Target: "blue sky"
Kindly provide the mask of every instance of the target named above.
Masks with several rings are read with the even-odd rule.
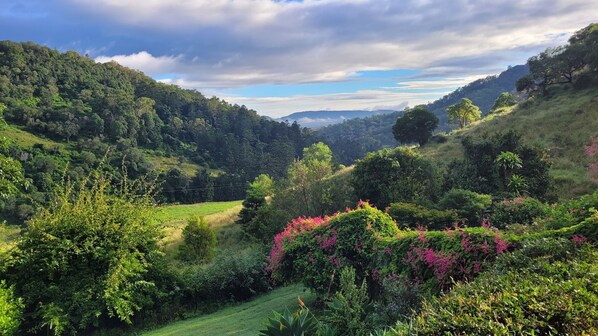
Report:
[[[501,1],[469,0],[446,1],[436,0],[316,0],[292,1],[252,0],[187,0],[181,1],[143,0],[1,0],[0,5],[0,39],[36,42],[62,51],[73,50],[86,54],[100,62],[115,60],[123,65],[138,69],[160,81],[198,90],[209,96],[215,95],[234,103],[246,105],[262,114],[276,117],[304,110],[401,108],[431,101],[473,80],[502,71],[509,65],[522,64],[529,57],[548,47],[565,43],[568,36],[598,18],[598,2],[586,0],[505,0]]]

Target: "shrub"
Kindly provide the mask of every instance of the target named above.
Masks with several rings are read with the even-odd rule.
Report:
[[[459,221],[459,215],[453,210],[442,210],[430,209],[411,203],[402,203],[392,203],[387,210],[387,212],[396,222],[400,228],[416,228],[420,225],[432,230],[441,230],[451,226]]]
[[[15,297],[12,287],[8,287],[3,280],[0,284],[0,335],[7,336],[16,335],[16,332],[21,322],[23,305],[22,299]]]
[[[392,274],[404,276],[412,282],[422,284],[425,288],[433,290],[448,289],[454,280],[471,279],[483,269],[486,262],[493,260],[496,255],[508,251],[509,245],[498,233],[486,228],[461,229],[457,228],[434,232],[414,231],[399,231],[389,215],[364,203],[356,209],[321,220],[317,224],[310,220],[301,220],[293,221],[284,232],[277,236],[270,256],[270,267],[276,279],[286,281],[303,281],[305,285],[315,290],[318,294],[326,297],[338,289],[338,274],[343,267],[349,266],[353,267],[359,280],[366,279],[370,295],[374,297],[379,293],[381,280]]]
[[[355,270],[350,267],[344,267],[340,273],[340,287],[330,302],[327,302],[327,310],[323,319],[326,322],[334,329],[338,335],[357,336],[369,334],[369,331],[373,329],[373,307],[369,299],[367,289],[367,285],[364,278],[360,287],[355,284]]]
[[[14,285],[15,293],[23,299],[25,320],[21,328],[36,330],[42,333],[75,334],[96,326],[111,319],[131,324],[133,314],[149,304],[149,293],[156,287],[147,274],[152,265],[162,255],[158,248],[159,229],[152,220],[152,202],[149,196],[136,196],[131,189],[125,186],[115,193],[109,193],[110,182],[100,175],[89,181],[91,188],[77,188],[70,184],[59,190],[51,206],[35,215],[17,244],[17,248],[13,249],[4,276],[8,283]]]
[[[525,248],[510,255],[505,255],[500,258],[495,268],[485,273],[470,283],[457,285],[450,293],[424,301],[422,310],[413,320],[414,334],[423,335],[457,334],[502,335],[512,334],[523,335],[553,335],[562,334],[589,335],[598,333],[598,252],[590,248],[573,249],[571,242],[556,241],[544,242],[535,243],[533,248]],[[544,243],[554,248],[540,248]]]
[[[307,308],[302,308],[292,313],[287,308],[282,314],[275,312],[273,317],[270,317],[265,329],[260,331],[260,336],[292,336],[315,335],[318,328],[318,322],[310,312]]]
[[[195,262],[205,262],[209,261],[213,258],[215,248],[217,244],[217,239],[216,234],[210,227],[207,221],[202,217],[194,216],[189,218],[187,224],[182,232],[184,243],[180,249],[179,254],[182,259]]]
[[[480,194],[468,190],[458,189],[452,189],[443,196],[438,204],[444,209],[453,209],[463,218],[467,219],[468,226],[479,226],[483,213],[483,211],[490,207],[492,200],[490,195]]]
[[[368,285],[372,283],[371,263],[374,259],[376,241],[382,237],[391,237],[399,233],[395,223],[387,214],[370,206],[366,203],[361,203],[357,209],[328,218],[302,219],[292,221],[283,232],[276,236],[270,258],[270,265],[275,279],[286,281],[303,281],[305,285],[314,289],[318,294],[326,295],[338,289],[338,274],[343,267],[350,266],[355,268],[358,279],[368,278]]]
[[[187,276],[188,286],[191,296],[196,302],[208,302],[217,303],[234,302],[248,299],[258,293],[265,292],[270,289],[268,273],[265,271],[266,261],[265,257],[261,253],[255,252],[250,252],[217,257],[214,262],[199,270],[194,273]]]
[[[598,209],[598,189],[594,193],[582,196],[577,199],[565,201],[554,205],[547,209],[547,215],[542,220],[546,225],[548,229],[557,229],[572,226],[578,224],[591,216],[594,210]]]
[[[506,199],[500,202],[495,203],[493,207],[493,211],[489,218],[489,219],[493,226],[501,229],[511,224],[522,224],[526,225],[531,224],[538,218],[544,216],[547,212],[547,206],[538,200],[530,197],[518,197],[511,200]]]
[[[406,202],[434,200],[437,189],[436,181],[437,177],[435,168],[431,161],[418,153],[415,149],[404,147],[399,147],[395,149],[385,149],[374,153],[370,153],[356,164],[352,172],[353,178],[352,184],[358,198],[372,202],[376,206],[383,208],[394,202],[401,201]]]

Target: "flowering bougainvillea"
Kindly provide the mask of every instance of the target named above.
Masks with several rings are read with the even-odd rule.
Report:
[[[497,255],[508,251],[511,245],[504,240],[496,229],[491,227],[466,229],[457,226],[441,231],[426,231],[422,226],[416,230],[400,231],[391,217],[366,203],[360,203],[356,209],[337,214],[328,218],[300,218],[292,221],[283,232],[276,236],[270,257],[269,269],[278,280],[289,281],[302,280],[305,284],[323,295],[334,291],[340,267],[349,266],[355,268],[358,278],[368,281],[368,288],[375,291],[381,285],[380,280],[393,274],[406,276],[413,283],[428,284],[428,287],[442,290],[446,289],[456,280],[469,280],[482,271],[486,262],[494,259]]]
[[[283,246],[285,242],[289,243],[293,241],[294,237],[298,235],[312,230],[327,224],[330,218],[326,216],[324,217],[300,217],[292,220],[287,226],[284,231],[281,232],[274,237],[274,243],[269,256],[269,264],[267,268],[268,271],[272,271],[277,269],[284,255]]]

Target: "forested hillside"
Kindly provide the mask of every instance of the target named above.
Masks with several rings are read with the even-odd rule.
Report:
[[[397,143],[392,134],[392,127],[403,112],[399,111],[393,113],[375,116],[367,118],[348,120],[340,124],[328,126],[318,131],[317,135],[330,146],[340,162],[344,164],[349,164],[362,157],[367,153],[387,147],[395,147]],[[439,120],[437,131],[447,131],[454,128],[448,121],[446,110],[450,105],[457,103],[463,98],[467,98],[480,108],[484,115],[488,113],[497,97],[503,92],[511,92],[515,90],[516,81],[529,72],[527,65],[518,65],[508,69],[497,76],[490,76],[475,81],[427,105],[426,108],[437,116]]]
[[[42,204],[55,181],[60,181],[69,161],[69,178],[78,179],[103,159],[106,169],[118,170],[124,165],[129,176],[133,178],[153,172],[160,173],[165,191],[162,195],[163,200],[185,202],[218,199],[238,199],[243,197],[246,183],[262,172],[279,178],[286,174],[286,168],[310,142],[309,135],[296,124],[291,125],[266,119],[243,106],[229,104],[215,97],[207,98],[198,92],[160,83],[137,71],[112,63],[100,64],[85,56],[72,52],[63,53],[31,43],[0,42],[0,109],[7,124],[0,132],[0,137],[4,136],[2,154],[16,159],[23,165],[26,175],[32,182],[28,192]],[[7,202],[7,206],[16,215],[27,197]],[[25,218],[32,212],[27,205],[21,207],[20,217]]]

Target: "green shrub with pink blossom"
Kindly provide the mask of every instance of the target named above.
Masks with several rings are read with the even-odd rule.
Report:
[[[358,281],[365,279],[371,295],[375,297],[380,290],[383,279],[389,276],[405,276],[411,281],[434,291],[445,290],[455,281],[471,279],[484,269],[485,265],[499,254],[507,252],[511,246],[497,230],[488,226],[479,228],[450,228],[443,231],[435,231],[427,232],[422,229],[406,231],[400,231],[390,216],[366,203],[359,202],[358,208],[324,218],[302,218],[292,221],[283,232],[276,236],[270,257],[270,269],[273,273],[273,278],[279,281],[303,281],[305,285],[313,289],[320,295],[326,297],[338,289],[338,273],[342,267],[350,266],[355,269]]]

